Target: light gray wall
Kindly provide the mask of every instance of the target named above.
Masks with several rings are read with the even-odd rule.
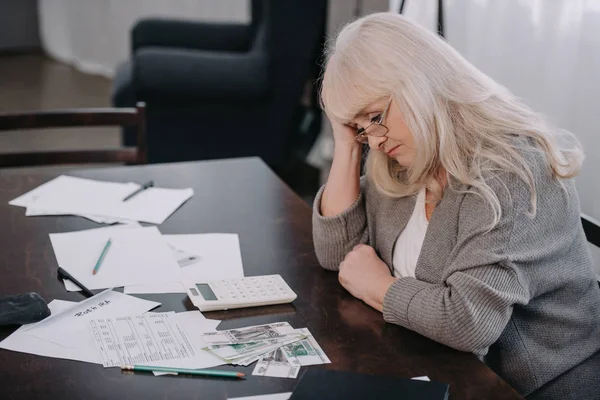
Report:
[[[36,49],[40,47],[38,24],[37,0],[0,0],[0,51],[21,51],[25,50]]]
[[[389,8],[389,0],[329,0],[328,5],[327,28],[327,33],[330,37],[335,36],[342,27],[347,23],[358,17],[377,12],[387,11]]]

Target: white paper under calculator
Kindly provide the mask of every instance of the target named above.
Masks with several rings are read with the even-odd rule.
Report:
[[[185,359],[191,358],[195,355],[195,351],[182,326],[178,321],[174,313],[150,313],[138,316],[94,319],[89,321],[94,339],[102,360],[104,367],[146,364],[168,360]]]

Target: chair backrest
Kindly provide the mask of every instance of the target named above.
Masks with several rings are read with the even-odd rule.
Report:
[[[135,147],[121,147],[112,149],[88,150],[42,151],[18,153],[0,153],[0,167],[30,166],[39,165],[91,163],[104,163],[113,162],[131,164],[146,164],[147,156],[145,118],[145,104],[141,102],[134,108],[110,108],[72,109],[32,112],[0,114],[0,131],[54,128],[63,127],[67,128],[89,126],[134,126],[137,131],[137,142]]]

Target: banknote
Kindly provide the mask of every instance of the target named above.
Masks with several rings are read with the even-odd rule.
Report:
[[[237,359],[230,363],[233,365],[246,366],[247,366],[253,363],[261,358],[262,354],[261,355],[255,356],[251,356],[247,358]]]
[[[281,348],[275,350],[262,356],[259,360],[252,373],[252,375],[276,377],[289,378],[296,378],[300,369],[300,365],[292,365]]]
[[[311,333],[307,328],[294,329],[286,322],[270,324],[260,325],[203,334],[203,338],[207,345],[204,350],[209,351],[229,364],[247,366],[255,362],[257,362],[252,375],[265,376],[296,378],[301,366],[324,364],[331,362]]]
[[[278,348],[284,345],[300,340],[304,338],[304,336],[287,335],[285,340],[279,341],[267,347],[260,348],[253,351],[244,353],[237,356],[230,357],[225,359],[228,363],[232,363],[242,365],[248,365],[252,363],[257,360],[261,356]]]
[[[212,353],[230,363],[237,363],[237,361],[259,356],[285,345],[295,342],[302,339],[306,338],[305,334],[298,332],[294,332],[294,333],[273,339],[256,342],[235,344],[223,345],[210,345],[203,349]]]
[[[205,343],[214,345],[231,344],[238,344],[256,342],[278,338],[289,334],[294,333],[294,329],[286,322],[278,322],[280,323],[267,324],[227,330],[203,333],[202,338]]]
[[[288,359],[297,359],[301,366],[306,366],[330,363],[331,362],[307,328],[304,328],[295,330],[306,336],[306,338],[289,344],[282,347]]]
[[[262,355],[255,356],[251,356],[247,358],[240,359],[236,359],[234,365],[247,366],[261,359],[264,355],[265,354],[260,354]],[[293,366],[301,367],[302,366],[298,359],[295,356],[285,353],[288,362]],[[283,349],[284,345],[280,348]]]

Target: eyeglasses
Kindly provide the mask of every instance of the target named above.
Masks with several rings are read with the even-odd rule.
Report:
[[[382,114],[376,116],[372,118],[370,124],[364,128],[359,128],[355,137],[355,140],[361,143],[368,143],[368,136],[379,137],[383,137],[389,132],[389,128],[383,124],[391,104],[392,98],[390,98],[387,105]]]

